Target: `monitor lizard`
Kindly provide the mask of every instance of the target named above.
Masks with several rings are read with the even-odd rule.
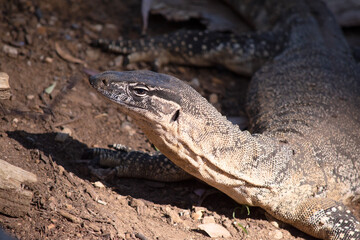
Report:
[[[253,59],[269,56],[260,66],[245,65],[246,72],[254,72],[248,92],[248,112],[251,124],[250,131],[242,131],[223,116],[198,93],[187,84],[172,76],[148,71],[106,72],[89,77],[90,84],[104,96],[118,104],[123,112],[129,115],[141,128],[149,139],[162,153],[183,170],[225,193],[239,203],[260,207],[276,218],[290,224],[315,237],[323,239],[360,239],[360,222],[343,204],[360,197],[360,93],[359,68],[354,59],[338,25],[323,3],[316,1],[289,1],[285,0],[229,1],[233,7],[253,24],[257,30],[282,37],[280,43],[268,38],[263,41],[268,49],[277,49],[270,54],[256,53],[262,43],[253,41]],[[181,56],[185,59],[196,57],[195,64],[203,61],[209,63],[208,53],[223,59],[222,64],[227,65],[225,56],[230,58],[231,51],[224,50],[234,48],[236,62],[244,59],[242,46],[231,44],[234,38],[230,37],[227,42],[222,42],[198,51],[188,49],[195,39],[181,48],[183,35],[179,35],[172,46],[157,44],[157,40],[144,40],[142,47],[147,46],[148,50],[135,53],[145,59],[165,56],[166,61],[174,60],[173,56]],[[142,176],[136,172],[146,168],[144,155],[133,162],[118,160],[123,166],[118,167],[119,176]],[[164,162],[154,160],[159,166],[169,166],[170,171],[165,180],[170,181],[173,173],[176,181],[188,175],[179,176],[177,169],[168,164],[168,160],[164,157]],[[149,50],[149,46],[155,46],[160,55],[154,53],[154,49]],[[150,178],[156,180],[159,174],[150,174]],[[171,50],[178,46],[181,50],[175,53]],[[234,61],[230,61],[228,68],[232,70]],[[121,154],[131,154],[123,149]],[[200,33],[211,36],[210,32]],[[182,56],[182,50],[188,50]],[[117,161],[110,157],[112,163]]]

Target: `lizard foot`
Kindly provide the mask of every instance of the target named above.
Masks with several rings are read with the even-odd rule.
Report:
[[[99,165],[103,168],[107,168],[109,169],[92,170],[93,173],[101,179],[115,176],[120,177],[141,178],[158,181],[171,182],[185,180],[192,178],[190,175],[174,164],[162,154],[158,153],[149,153],[138,151],[134,151],[127,147],[120,144],[117,144],[110,146],[118,150],[95,148],[86,149],[82,155],[82,159],[89,159],[93,165]]]

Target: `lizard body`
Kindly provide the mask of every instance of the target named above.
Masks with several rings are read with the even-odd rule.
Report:
[[[124,72],[107,72],[91,77],[90,82],[99,92],[120,105],[123,112],[129,115],[142,129],[151,142],[165,155],[185,171],[222,191],[239,203],[261,207],[276,218],[288,223],[313,236],[324,239],[360,239],[360,223],[343,204],[358,197],[360,190],[360,96],[359,67],[354,60],[348,46],[332,16],[323,4],[317,1],[259,1],[255,4],[251,1],[229,1],[239,13],[252,20],[254,26],[261,31],[279,32],[287,30],[280,49],[274,51],[260,68],[252,68],[249,72],[256,71],[252,78],[248,94],[248,111],[251,123],[251,132],[243,131],[233,125],[193,89],[186,84],[171,76],[146,71]],[[274,46],[274,41],[268,40],[265,43]]]

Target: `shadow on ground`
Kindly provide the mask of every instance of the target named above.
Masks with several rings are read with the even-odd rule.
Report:
[[[182,208],[191,208],[199,205],[200,197],[193,193],[197,190],[213,191],[211,187],[194,179],[180,182],[170,183],[162,183],[150,181],[142,179],[134,179],[122,178],[120,179],[114,179],[102,182],[107,186],[123,196],[130,196],[134,198],[140,198],[158,204],[168,204]],[[56,133],[47,133],[35,134],[20,130],[18,131],[7,131],[8,136],[19,142],[24,147],[28,149],[37,149],[46,156],[50,158],[59,165],[63,166],[67,171],[75,174],[79,177],[90,182],[98,181],[98,179],[89,172],[88,164],[94,163],[79,163],[83,151],[89,147],[87,145],[71,137],[62,143],[55,141]],[[200,205],[219,214],[223,214],[231,218],[235,212],[237,218],[243,219],[247,218],[256,219],[266,219],[263,209],[252,207],[250,209],[250,215],[247,215],[247,211],[242,210],[241,206],[221,192],[215,190],[215,193],[209,194]],[[306,237],[305,234],[289,226],[283,227],[290,231],[293,236]]]

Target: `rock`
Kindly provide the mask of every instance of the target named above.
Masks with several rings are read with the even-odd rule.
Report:
[[[28,45],[32,45],[33,41],[32,36],[30,34],[26,34],[25,36],[25,40]]]
[[[69,191],[67,191],[65,195],[67,198],[71,199],[72,195],[73,194]]]
[[[180,212],[179,211],[179,216],[184,217],[182,218],[190,219],[190,211],[188,210],[184,210]]]
[[[9,216],[16,217],[24,216],[30,209],[30,205],[33,195],[32,191],[26,189],[26,185],[29,183],[37,183],[37,176],[34,174],[11,164],[5,161],[0,159],[0,212],[4,214]]]
[[[210,94],[209,98],[209,102],[213,104],[219,103],[218,102],[218,95],[214,93],[213,93],[211,94]]]
[[[194,209],[193,210],[196,212],[200,211],[205,212],[208,210],[204,207],[200,207],[196,206],[192,208]]]
[[[123,64],[124,57],[120,55],[121,56],[116,57],[113,62],[114,62],[114,66],[119,67],[121,67]]]
[[[9,76],[8,74],[4,72],[0,72],[0,89],[10,89],[9,80]]]
[[[30,94],[25,97],[29,100],[32,100],[36,97],[32,94]]]
[[[198,226],[199,229],[205,231],[211,238],[224,237],[231,237],[231,235],[229,231],[222,226],[218,224],[214,223],[208,223],[206,224],[202,224]]]
[[[171,224],[182,223],[183,221],[180,217],[178,213],[174,210],[173,211],[170,207],[166,207],[165,210],[166,214],[169,216],[171,223]]]
[[[58,168],[58,172],[60,176],[63,175],[65,170],[64,167],[59,165]]]
[[[147,207],[144,201],[143,201],[139,199],[137,199],[131,198],[130,202],[129,203],[130,206],[135,208],[139,216],[140,215],[145,215],[147,211]]]
[[[197,212],[193,212],[191,215],[194,220],[200,220],[201,219],[203,215],[202,211],[195,211]]]
[[[65,142],[72,133],[71,129],[64,127],[66,128],[62,128],[64,129],[60,131],[62,132],[58,132],[55,137],[55,141],[61,142]]]
[[[48,225],[47,228],[50,232],[51,230],[56,228],[56,225],[52,223]]]
[[[64,133],[58,132],[55,137],[55,141],[60,142],[65,142],[66,140],[69,136],[68,134]]]
[[[200,87],[200,82],[198,78],[194,78],[190,81],[190,85],[196,89]]]
[[[98,203],[103,205],[106,206],[107,204],[108,203],[99,199],[97,201]]]
[[[90,28],[92,30],[98,32],[102,31],[103,27],[103,25],[99,24],[94,24],[96,25],[91,25]]]
[[[283,233],[279,230],[273,230],[275,231],[271,231],[269,234],[269,236],[273,239],[279,240],[283,238]]]
[[[195,220],[200,220],[203,216],[203,212],[206,212],[206,208],[202,207],[199,207],[195,206],[194,208],[193,206],[193,211],[194,211],[191,215],[191,217]]]
[[[206,216],[202,219],[202,223],[205,224],[211,223],[215,223],[215,220],[213,216]]]
[[[54,196],[51,196],[47,201],[48,208],[53,211],[56,209],[57,205],[57,201]]]
[[[98,188],[104,188],[105,187],[103,183],[99,181],[97,181],[93,183],[94,186]]]
[[[9,99],[11,98],[11,94],[9,82],[9,76],[8,74],[4,72],[0,72],[0,99]]]
[[[18,55],[18,50],[14,47],[12,47],[8,45],[4,45],[3,47],[3,51],[10,57],[16,58]]]
[[[48,63],[52,63],[53,62],[53,58],[49,57],[45,57],[44,61]]]

